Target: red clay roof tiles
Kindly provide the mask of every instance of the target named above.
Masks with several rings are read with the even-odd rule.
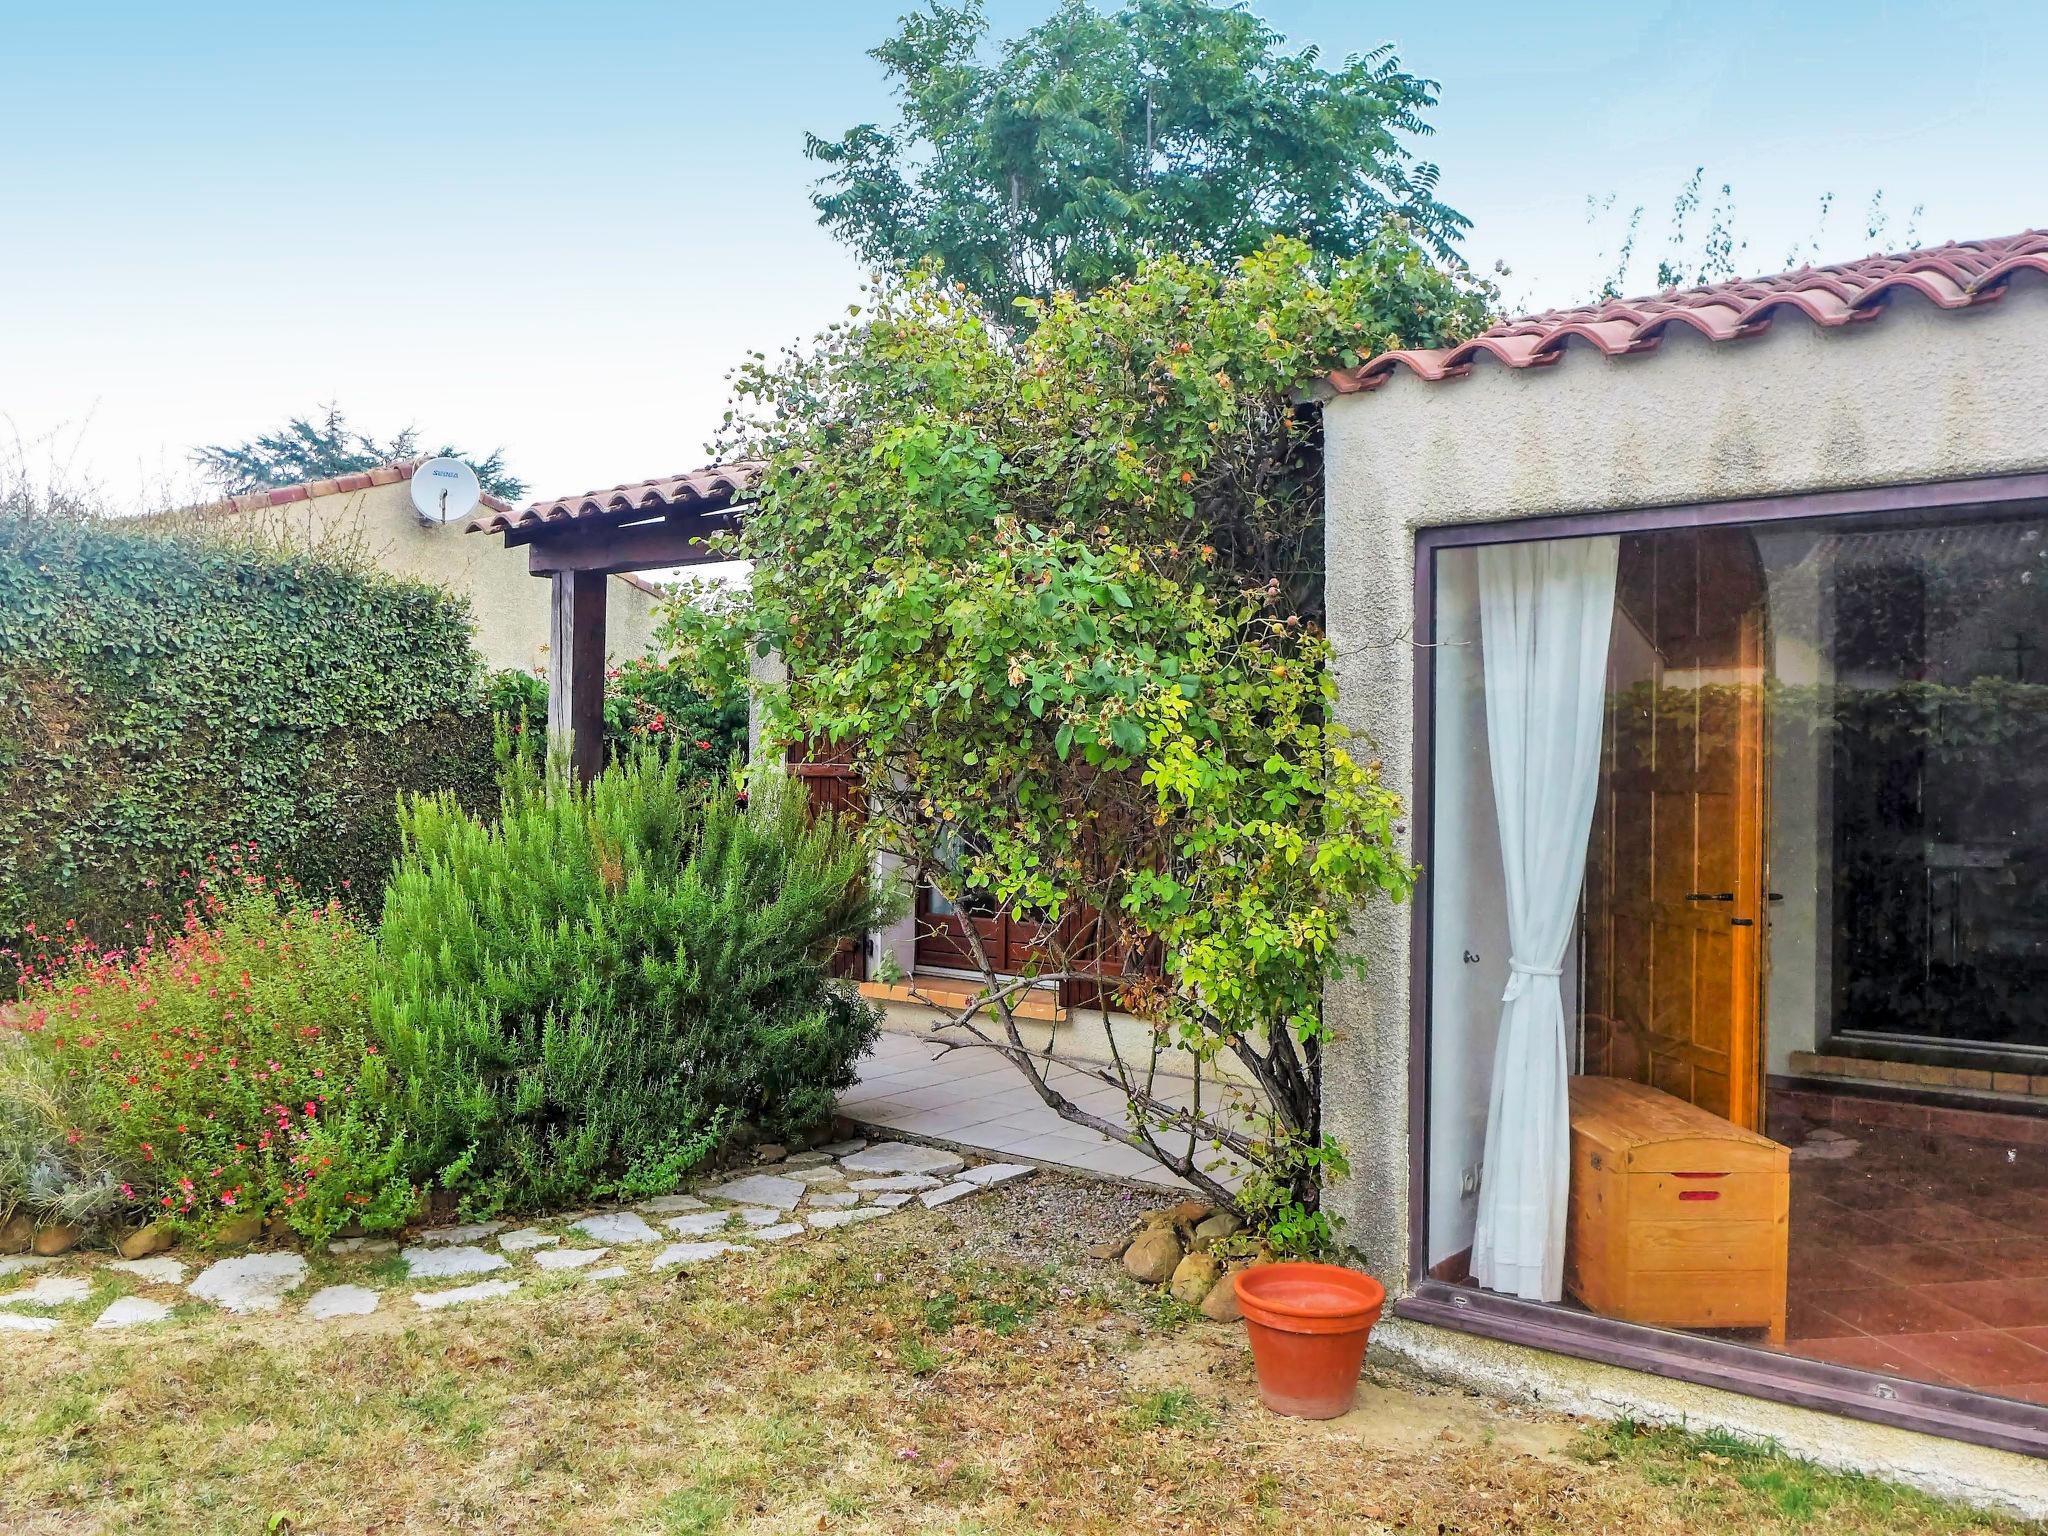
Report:
[[[2010,237],[1956,243],[1778,274],[1534,314],[1495,325],[1471,340],[1451,348],[1391,351],[1328,377],[1339,394],[1375,389],[1401,367],[1429,380],[1464,377],[1482,354],[1518,370],[1554,364],[1575,337],[1610,356],[1647,352],[1675,325],[1689,326],[1715,342],[1760,334],[1782,310],[1794,310],[1816,324],[1830,327],[1877,318],[1896,292],[1909,289],[1947,310],[1970,307],[1999,299],[2012,275],[2024,269],[2048,274],[2048,229],[2032,229]]]
[[[247,512],[299,502],[333,494],[352,492],[411,479],[422,460],[414,460],[332,478],[255,491],[228,498],[217,506],[223,512]],[[513,510],[511,504],[489,493],[480,495],[480,503],[498,513],[507,514]]]
[[[644,512],[679,510],[718,511],[749,495],[758,483],[764,465],[758,461],[738,460],[678,474],[533,504],[517,513],[501,505],[496,516],[474,518],[466,527],[467,532],[505,532],[557,522]]]

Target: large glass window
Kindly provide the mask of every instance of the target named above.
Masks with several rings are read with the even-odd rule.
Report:
[[[2048,520],[1931,514],[1920,523],[1837,518],[1439,549],[1433,557],[1427,1262],[1434,1277],[1634,1322],[1703,1332],[1907,1378],[2048,1403],[2048,651]]]

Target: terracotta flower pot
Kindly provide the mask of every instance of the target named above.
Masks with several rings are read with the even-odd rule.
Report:
[[[1275,1263],[1245,1269],[1234,1276],[1235,1293],[1247,1327],[1264,1405],[1277,1414],[1314,1419],[1338,1417],[1352,1406],[1370,1331],[1379,1316],[1386,1296],[1382,1285],[1368,1275],[1335,1266],[1309,1263]]]

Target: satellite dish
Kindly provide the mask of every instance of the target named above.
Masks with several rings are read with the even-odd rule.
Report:
[[[445,524],[449,519],[465,516],[480,500],[480,485],[475,471],[465,463],[452,458],[434,458],[419,464],[411,480],[411,499],[422,522]]]

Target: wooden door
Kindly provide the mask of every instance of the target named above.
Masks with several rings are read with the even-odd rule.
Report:
[[[1706,529],[1624,536],[1610,659],[1602,767],[1584,891],[1582,1034],[1585,1073],[1644,1081],[1748,1130],[1758,1129],[1761,1099],[1761,932],[1764,858],[1763,583],[1753,540],[1737,530]]]
[[[970,897],[964,904],[952,903],[928,883],[921,885],[917,894],[915,960],[919,969],[979,971],[969,932],[970,926],[991,966],[1000,974],[1022,974],[1028,970],[1038,950],[1044,927],[1040,922],[1015,915]]]
[[[865,820],[866,798],[862,778],[851,762],[851,749],[816,740],[803,748],[791,747],[785,758],[787,771],[805,785],[809,810],[813,817],[827,810],[856,823]],[[864,938],[842,940],[829,968],[834,977],[857,981],[868,980],[868,944]]]

